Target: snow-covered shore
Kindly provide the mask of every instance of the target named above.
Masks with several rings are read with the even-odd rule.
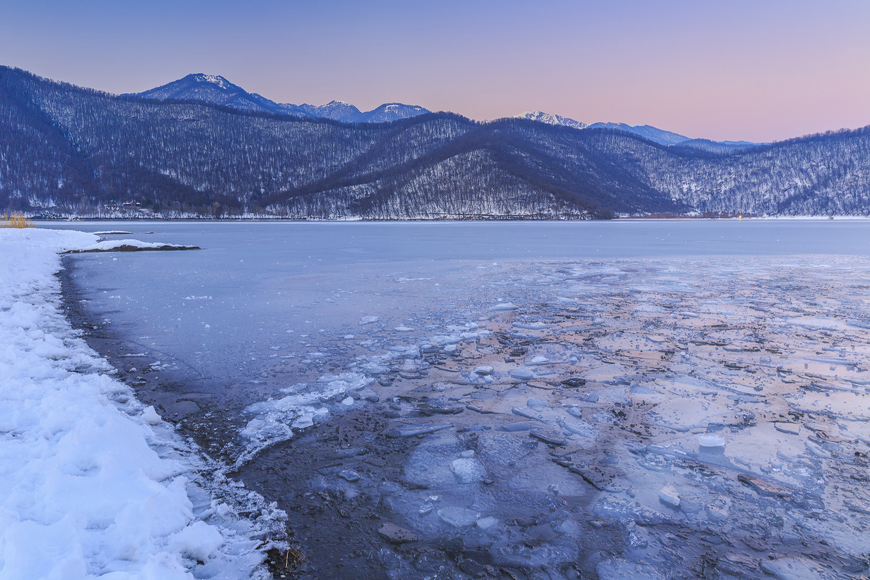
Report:
[[[256,495],[222,478],[220,470],[203,458],[151,409],[138,402],[130,388],[112,377],[112,367],[89,348],[71,327],[60,309],[59,252],[94,246],[97,236],[73,231],[0,229],[0,579],[153,578],[157,579],[266,577],[261,565],[263,541],[281,527],[282,513]],[[235,514],[242,509],[260,514],[254,521]]]

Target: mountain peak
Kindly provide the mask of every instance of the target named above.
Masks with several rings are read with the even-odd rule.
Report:
[[[536,110],[532,111],[528,111],[519,115],[516,115],[515,118],[523,118],[552,125],[565,126],[580,129],[586,127],[586,124],[575,120],[557,115]]]
[[[236,86],[220,75],[209,75],[201,73],[196,73],[184,78],[190,78],[195,81],[201,83],[209,83],[217,86],[222,89],[228,89]]]

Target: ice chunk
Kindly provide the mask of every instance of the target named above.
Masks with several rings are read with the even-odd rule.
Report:
[[[426,424],[406,426],[390,430],[387,434],[388,437],[393,438],[400,438],[436,432],[442,430],[452,428],[453,424]]]
[[[474,373],[483,376],[491,375],[495,369],[491,366],[479,366],[474,369]]]
[[[681,502],[679,494],[675,487],[672,485],[668,484],[659,491],[659,500],[666,505],[675,508],[679,507]]]
[[[339,472],[338,476],[343,479],[347,481],[352,483],[357,481],[360,479],[360,475],[356,472],[352,470],[343,470]]]
[[[469,509],[456,507],[448,507],[437,510],[439,518],[446,523],[456,527],[465,527],[476,523],[480,514]]]
[[[391,543],[398,544],[417,541],[418,537],[412,532],[406,529],[391,523],[385,523],[379,530],[379,534]]]
[[[321,423],[325,421],[329,418],[329,414],[330,414],[328,409],[324,407],[315,410],[312,417],[314,423],[317,424]]]
[[[549,360],[546,356],[539,355],[530,360],[528,364],[535,365],[545,364],[549,362]]]
[[[545,329],[551,327],[548,324],[540,322],[529,323],[525,323],[515,322],[512,326],[516,328],[522,329],[533,330],[538,330]]]
[[[487,478],[487,473],[483,465],[477,459],[473,458],[463,458],[457,459],[452,462],[451,468],[458,482],[462,484],[477,483],[481,482]]]
[[[513,414],[530,419],[541,421],[544,419],[541,416],[517,407],[513,407],[511,410]]]
[[[529,397],[527,400],[527,406],[534,408],[541,408],[549,406],[547,403],[539,398],[535,397]]]
[[[764,572],[772,576],[778,580],[817,580],[822,577],[823,569],[811,561],[804,558],[797,557],[793,558],[780,558],[772,561],[762,560],[760,562],[761,567]]]
[[[505,311],[516,310],[518,307],[513,304],[509,302],[507,303],[500,303],[490,308],[489,310],[494,312],[499,311]]]
[[[701,448],[711,449],[725,446],[725,440],[720,437],[713,435],[704,435],[699,437],[699,444]]]
[[[347,397],[341,401],[341,404],[346,406],[350,406],[354,404],[354,399],[349,396]]]
[[[530,429],[530,435],[546,443],[554,445],[565,445],[565,439],[552,431],[547,431],[539,429]]]
[[[369,388],[366,388],[358,392],[358,394],[361,399],[365,399],[371,402],[375,403],[379,401],[379,395]]]
[[[159,424],[161,420],[160,416],[156,412],[153,406],[149,406],[142,412],[142,418],[146,423],[154,425]]]
[[[476,523],[477,527],[483,530],[488,530],[494,526],[499,524],[499,520],[493,517],[485,517],[480,519]]]
[[[533,421],[524,421],[520,422],[511,423],[504,425],[501,429],[507,432],[512,432],[527,431],[533,428],[537,428],[542,426],[541,422]]]
[[[515,368],[510,371],[510,376],[515,379],[523,381],[530,380],[534,378],[535,374],[531,369],[521,368]]]
[[[377,362],[372,361],[362,364],[361,367],[362,369],[367,372],[374,375],[382,374],[388,372],[390,369],[386,366]]]
[[[562,428],[570,432],[585,438],[594,439],[598,436],[598,429],[591,424],[585,421],[567,421],[560,419],[559,424]]]
[[[366,325],[374,323],[378,321],[378,317],[376,316],[364,316],[360,318],[359,323],[360,326]]]
[[[292,427],[295,429],[304,429],[313,425],[314,423],[314,417],[313,413],[304,413],[298,417],[294,422],[293,420]]]

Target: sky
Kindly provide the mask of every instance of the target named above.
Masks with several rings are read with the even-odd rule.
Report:
[[[144,91],[196,72],[219,75],[240,86],[277,102],[323,104],[335,99],[349,102],[366,111],[386,102],[400,102],[486,121],[537,109],[589,123],[604,121],[647,124],[695,138],[765,142],[832,130],[870,126],[870,0],[603,0],[597,1],[441,0],[437,1],[289,0],[151,0],[139,2],[116,0],[0,0],[0,63],[53,79],[119,94]]]

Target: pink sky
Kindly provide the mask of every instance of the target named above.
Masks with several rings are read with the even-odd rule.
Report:
[[[146,3],[121,3],[110,0],[85,0],[62,7],[48,0],[9,0],[0,19],[0,64],[22,68],[43,76],[116,93],[144,91],[194,72],[220,74],[242,87],[279,102],[320,104],[339,98],[366,110],[394,101],[456,112],[475,119],[491,119],[537,109],[590,123],[602,121],[648,124],[693,137],[728,140],[770,141],[841,128],[856,128],[870,124],[870,1],[792,1],[618,0],[603,2],[452,0],[429,2],[325,0],[315,3],[257,0],[239,4],[222,0],[156,0]]]

